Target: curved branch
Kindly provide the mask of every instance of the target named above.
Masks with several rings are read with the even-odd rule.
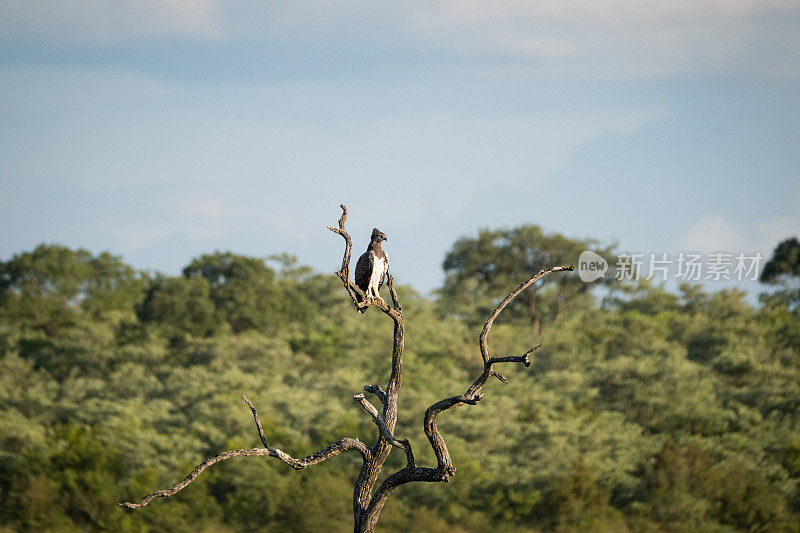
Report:
[[[183,480],[171,488],[153,492],[144,497],[139,503],[127,502],[119,502],[119,506],[131,509],[138,509],[144,507],[154,499],[162,497],[168,497],[174,495],[192,482],[202,471],[216,463],[233,457],[246,456],[261,456],[270,455],[270,449],[255,448],[253,449],[246,449],[229,451],[221,453],[202,462]]]
[[[476,405],[483,397],[482,389],[491,376],[496,376],[502,381],[507,381],[491,367],[496,363],[515,362],[530,366],[529,355],[540,346],[534,347],[521,356],[490,357],[488,345],[488,334],[495,320],[506,306],[523,290],[550,273],[562,271],[571,271],[574,267],[565,265],[542,270],[511,292],[498,306],[487,320],[479,338],[479,346],[484,362],[483,372],[472,384],[464,394],[443,399],[429,407],[426,411],[424,419],[424,430],[430,442],[437,459],[436,469],[407,467],[388,477],[379,488],[371,504],[380,507],[391,492],[399,485],[414,481],[447,482],[449,477],[455,474],[455,468],[443,437],[438,430],[436,422],[437,415],[443,411],[463,405]]]
[[[415,467],[407,466],[391,475],[383,481],[370,502],[369,506],[359,519],[356,520],[356,531],[374,531],[378,518],[383,507],[391,493],[398,487],[409,482],[449,482],[446,477],[442,478],[437,469],[422,467]]]
[[[376,384],[372,384],[370,385],[364,385],[362,389],[366,392],[369,392],[377,396],[380,401],[385,404],[386,402],[386,394],[384,390],[380,386]]]
[[[574,267],[570,265],[563,265],[541,270],[531,278],[525,282],[521,284],[504,299],[497,307],[487,320],[481,333],[479,339],[479,344],[482,356],[485,364],[489,362],[488,334],[495,320],[506,306],[521,292],[526,288],[540,279],[553,272],[566,271],[573,271]]]
[[[297,470],[311,466],[347,451],[357,451],[367,463],[372,454],[367,446],[357,439],[346,437],[333,444],[328,446],[301,459],[297,459],[279,449],[270,448],[267,444],[262,425],[255,408],[243,392],[242,396],[252,411],[259,434],[264,448],[241,449],[223,452],[205,460],[196,467],[180,482],[168,489],[153,492],[144,497],[139,503],[127,502],[119,502],[119,506],[131,509],[138,509],[144,507],[153,500],[157,498],[172,496],[184,488],[197,478],[199,474],[209,467],[217,463],[234,457],[249,456],[268,456],[275,457]]]
[[[381,414],[377,410],[365,397],[361,392],[354,395],[354,400],[360,403],[365,410],[371,417],[378,428],[380,433],[387,442],[392,445],[405,451],[407,458],[407,466],[413,468],[415,464],[413,453],[408,439],[399,440],[394,436],[387,426],[386,422]]]
[[[436,423],[436,416],[443,411],[461,405],[473,405],[482,399],[483,395],[481,390],[491,376],[495,376],[502,381],[506,382],[505,378],[493,370],[492,365],[497,362],[522,362],[526,367],[530,365],[529,356],[538,346],[533,348],[521,356],[513,356],[494,358],[490,357],[488,345],[488,334],[495,320],[506,306],[520,293],[526,288],[545,276],[553,272],[575,270],[571,265],[564,265],[541,270],[531,278],[520,285],[505,298],[488,318],[479,337],[479,346],[484,362],[484,370],[463,395],[447,398],[430,406],[426,411],[424,422],[424,428],[437,458],[438,465],[437,469],[443,476],[454,475],[455,469],[442,436],[439,432]]]
[[[235,457],[248,456],[269,456],[278,458],[293,468],[299,470],[316,464],[347,451],[353,450],[359,452],[366,461],[369,456],[369,451],[365,444],[356,439],[346,437],[335,443],[309,455],[301,459],[296,459],[278,449],[266,448],[256,448],[227,451],[207,459],[201,463],[183,480],[171,488],[154,492],[144,497],[140,503],[122,502],[117,505],[131,509],[140,509],[156,498],[172,496],[184,488],[197,478],[199,474],[207,468],[221,461]]]

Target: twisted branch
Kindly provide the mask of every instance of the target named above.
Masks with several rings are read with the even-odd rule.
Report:
[[[139,503],[127,502],[122,502],[117,505],[130,509],[139,509],[144,507],[156,498],[169,497],[180,491],[197,478],[199,474],[209,467],[217,463],[234,457],[249,456],[268,456],[275,457],[297,470],[311,466],[350,450],[358,452],[366,463],[370,459],[371,453],[365,444],[356,439],[346,437],[316,452],[312,453],[301,459],[297,459],[279,449],[268,447],[262,425],[255,408],[251,401],[242,393],[243,398],[251,410],[264,448],[241,449],[223,452],[205,460],[196,467],[180,482],[170,488],[153,492],[144,497]]]
[[[519,362],[528,367],[530,364],[529,355],[539,347],[534,347],[521,356],[491,357],[489,353],[488,335],[495,320],[506,306],[519,294],[525,289],[540,279],[553,272],[575,270],[571,265],[563,265],[541,270],[535,275],[512,291],[497,307],[487,320],[479,338],[479,345],[484,364],[484,370],[463,395],[456,396],[442,400],[432,405],[427,409],[424,420],[424,428],[436,455],[438,463],[437,469],[443,476],[454,475],[455,470],[443,438],[437,429],[436,418],[440,412],[461,405],[474,405],[484,397],[481,390],[492,375],[504,382],[508,382],[503,376],[492,369],[495,362]]]
[[[392,445],[405,451],[407,458],[407,465],[413,468],[415,463],[410,443],[407,439],[400,440],[396,439],[387,426],[383,416],[377,410],[365,397],[361,392],[354,395],[354,400],[360,403],[365,410],[371,417],[378,428],[380,433],[386,441]]]
[[[380,386],[376,384],[366,385],[362,387],[365,392],[369,392],[377,396],[380,401],[385,404],[386,402],[386,394],[384,390]]]
[[[409,482],[448,482],[448,478],[455,474],[455,468],[443,437],[437,427],[436,418],[439,413],[448,409],[462,405],[476,405],[483,397],[482,388],[492,375],[503,381],[507,380],[492,368],[495,363],[515,362],[530,366],[530,354],[540,347],[536,346],[520,356],[491,357],[489,353],[488,334],[495,320],[506,306],[523,290],[550,273],[562,271],[572,271],[574,267],[565,265],[542,270],[511,292],[498,306],[487,320],[479,338],[479,345],[484,364],[483,372],[463,394],[443,399],[430,406],[426,411],[424,419],[424,430],[430,442],[437,459],[437,468],[422,468],[409,464],[403,469],[391,475],[381,484],[371,502],[367,514],[378,514],[387,498],[396,487]]]
[[[488,334],[495,320],[506,306],[520,293],[525,289],[540,279],[553,272],[566,271],[573,271],[574,267],[570,265],[563,265],[540,270],[536,275],[521,284],[506,297],[497,307],[487,320],[481,333],[479,339],[480,350],[485,364],[489,364],[489,357]],[[536,347],[528,351],[523,357],[529,355]]]

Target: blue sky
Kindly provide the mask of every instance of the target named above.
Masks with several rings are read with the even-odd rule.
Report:
[[[800,232],[800,5],[795,0],[579,1],[225,2],[214,0],[81,0],[50,2],[5,0],[0,13],[0,259],[49,241],[117,253],[135,266],[177,273],[194,255],[218,249],[259,256],[288,251],[322,272],[336,269],[342,241],[324,228],[336,222],[342,201],[351,208],[350,228],[360,251],[374,225],[386,232],[394,276],[426,292],[442,283],[441,261],[454,240],[479,228],[534,223],[569,235],[618,242],[621,250],[651,253],[690,251],[770,252],[780,240]]]

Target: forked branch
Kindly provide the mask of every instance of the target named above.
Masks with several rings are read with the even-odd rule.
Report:
[[[521,284],[508,295],[497,307],[487,320],[479,337],[479,345],[484,364],[483,372],[473,383],[464,394],[444,399],[432,405],[427,409],[424,420],[424,428],[433,448],[437,458],[437,471],[443,476],[454,475],[455,469],[443,438],[439,432],[436,423],[436,416],[443,411],[461,405],[474,405],[483,398],[482,388],[492,375],[504,382],[508,381],[493,369],[494,363],[511,362],[523,363],[527,368],[530,364],[529,355],[540,346],[535,346],[521,356],[491,357],[489,351],[488,335],[495,320],[510,302],[525,289],[548,274],[555,272],[575,270],[571,265],[563,265],[541,270],[535,275]]]
[[[406,453],[407,459],[407,465],[413,468],[415,464],[413,453],[410,443],[407,439],[397,440],[387,426],[383,417],[371,403],[366,399],[362,393],[354,394],[354,400],[360,403],[365,410],[372,418],[383,438],[391,445],[401,449]]]
[[[455,474],[455,468],[443,437],[437,428],[436,419],[439,413],[448,409],[462,405],[476,405],[483,397],[482,389],[491,376],[495,376],[505,383],[505,378],[492,369],[495,363],[515,362],[524,364],[527,368],[530,364],[529,355],[540,346],[535,346],[520,356],[491,357],[489,352],[488,335],[495,320],[509,303],[525,289],[540,279],[553,272],[572,271],[574,267],[565,265],[542,270],[511,292],[498,306],[487,320],[479,338],[479,345],[484,364],[483,372],[463,394],[443,399],[430,406],[426,411],[424,419],[424,430],[430,442],[437,459],[437,468],[419,468],[410,463],[407,467],[388,477],[378,489],[368,511],[378,513],[388,497],[395,488],[408,482],[447,482],[449,477]]]

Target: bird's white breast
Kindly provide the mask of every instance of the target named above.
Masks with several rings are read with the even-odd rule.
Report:
[[[372,291],[377,295],[380,283],[386,272],[387,264],[384,258],[374,256],[373,268],[370,279],[369,286]]]

